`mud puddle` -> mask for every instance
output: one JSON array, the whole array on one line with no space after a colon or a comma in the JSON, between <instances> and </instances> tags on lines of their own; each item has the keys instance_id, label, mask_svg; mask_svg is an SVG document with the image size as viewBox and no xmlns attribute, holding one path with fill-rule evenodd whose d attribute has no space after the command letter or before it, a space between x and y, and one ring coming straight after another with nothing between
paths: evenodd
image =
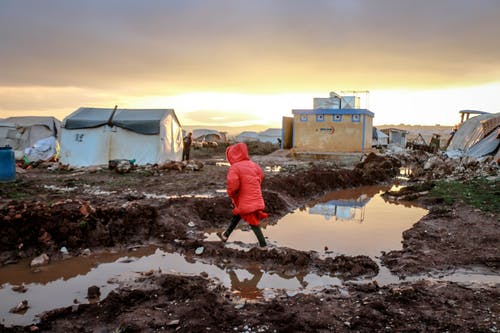
<instances>
[{"instance_id":1,"label":"mud puddle","mask_svg":"<svg viewBox=\"0 0 500 333\"><path fill-rule=\"evenodd\" d=\"M390 202L384 199L381 195L389 190L395 191L400 190L400 186L367 186L333 192L285 216L275 225L263 225L263 232L272 246L281 247L287 247L304 251L316 251L323 256L334 257L340 255L356 256L361 255L368 255L377 263L380 269L379 274L373 279L382 285L401 282L400 278L392 273L382 265L379 258L383 252L402 248L402 233L410 228L429 211L411 203L401 202ZM431 279L461 282L499 283L500 279L490 272L478 270L460 270L426 275ZM238 246L238 244L256 244L255 236L245 226L239 225L243 228L235 229L226 246ZM206 240L211 241L218 239L214 232L207 235ZM414 281L423 277L421 276L405 277L405 281Z\"/></svg>"},{"instance_id":2,"label":"mud puddle","mask_svg":"<svg viewBox=\"0 0 500 333\"><path fill-rule=\"evenodd\" d=\"M198 275L202 273L212 279L219 281L233 293L236 301L267 299L275 296L277 292L285 292L290 295L317 291L327 286L341 286L342 282L337 278L312 274L266 272L255 266L240 268L221 267L199 261L196 257L184 256L178 253L170 253L154 246L150 246L126 252L108 253L70 258L49 264L34 271L29 268L29 261L25 260L15 265L10 265L0 268L0 323L6 326L19 325L27 325L37 321L37 315L45 311L80 303L88 303L87 288L94 285L100 287L100 299L104 299L110 291L117 288L120 281L132 280L140 275L147 275L158 272ZM8 311L26 299L30 307L25 312L13 313ZM25 291L13 291L20 286L24 286Z\"/></svg>"}]
</instances>

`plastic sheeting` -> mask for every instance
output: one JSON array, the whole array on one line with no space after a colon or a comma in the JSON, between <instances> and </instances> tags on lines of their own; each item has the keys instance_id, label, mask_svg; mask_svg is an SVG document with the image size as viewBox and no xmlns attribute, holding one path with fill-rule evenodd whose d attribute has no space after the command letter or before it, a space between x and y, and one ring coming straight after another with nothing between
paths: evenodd
<instances>
[{"instance_id":1,"label":"plastic sheeting","mask_svg":"<svg viewBox=\"0 0 500 333\"><path fill-rule=\"evenodd\" d=\"M57 154L59 146L57 141L55 137L51 136L52 137L45 138L38 141L31 147L29 147L24 150L24 154L30 162L45 161L49 160Z\"/></svg>"}]
</instances>

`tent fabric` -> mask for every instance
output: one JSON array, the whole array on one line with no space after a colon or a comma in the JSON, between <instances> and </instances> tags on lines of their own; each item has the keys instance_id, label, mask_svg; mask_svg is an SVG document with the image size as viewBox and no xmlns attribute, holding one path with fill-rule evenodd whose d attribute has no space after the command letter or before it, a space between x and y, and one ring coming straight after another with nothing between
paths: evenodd
<instances>
[{"instance_id":1,"label":"tent fabric","mask_svg":"<svg viewBox=\"0 0 500 333\"><path fill-rule=\"evenodd\" d=\"M192 132L192 136L194 140L199 141L220 141L224 140L223 134L216 130L206 129L194 129Z\"/></svg>"},{"instance_id":2,"label":"tent fabric","mask_svg":"<svg viewBox=\"0 0 500 333\"><path fill-rule=\"evenodd\" d=\"M134 160L137 165L160 163L171 161L180 160L182 155L182 129L173 109L110 109L80 108L65 119L61 137L61 148L60 159L61 163L76 166L106 165L112 159L123 159Z\"/></svg>"},{"instance_id":3,"label":"tent fabric","mask_svg":"<svg viewBox=\"0 0 500 333\"><path fill-rule=\"evenodd\" d=\"M145 110L137 109L118 109L111 120L112 125L127 129L142 134L147 134L151 135L160 133L160 123L167 114L173 115L174 113L172 109L149 109Z\"/></svg>"},{"instance_id":4,"label":"tent fabric","mask_svg":"<svg viewBox=\"0 0 500 333\"><path fill-rule=\"evenodd\" d=\"M65 118L63 122L63 127L67 129L78 129L93 128L106 125L110 119L114 109L98 108L80 108Z\"/></svg>"},{"instance_id":5,"label":"tent fabric","mask_svg":"<svg viewBox=\"0 0 500 333\"><path fill-rule=\"evenodd\" d=\"M238 142L258 141L259 141L259 134L253 131L244 131L235 137L235 141Z\"/></svg>"},{"instance_id":6,"label":"tent fabric","mask_svg":"<svg viewBox=\"0 0 500 333\"><path fill-rule=\"evenodd\" d=\"M8 146L12 147L16 159L22 159L27 148L33 147L41 140L51 137L58 139L61 121L53 117L33 116L28 116L26 117L11 117L0 120L0 146Z\"/></svg>"},{"instance_id":7,"label":"tent fabric","mask_svg":"<svg viewBox=\"0 0 500 333\"><path fill-rule=\"evenodd\" d=\"M21 127L28 127L37 125L39 126L43 126L47 127L50 131L57 133L62 123L57 119L53 117L39 116L27 116L25 117L10 117L0 120L0 122L11 123L15 124Z\"/></svg>"},{"instance_id":8,"label":"tent fabric","mask_svg":"<svg viewBox=\"0 0 500 333\"><path fill-rule=\"evenodd\" d=\"M471 118L462 124L453 137L447 149L447 152L456 151L466 151L474 145L483 139L488 133L485 133L482 123L483 122L500 116L500 112L495 114L485 114L476 116Z\"/></svg>"},{"instance_id":9,"label":"tent fabric","mask_svg":"<svg viewBox=\"0 0 500 333\"><path fill-rule=\"evenodd\" d=\"M160 133L160 123L164 117L168 114L175 116L174 110L170 109L121 109L91 108L80 108L66 118L63 126L67 129L75 129L92 128L106 125L119 127L133 131L141 134L154 135Z\"/></svg>"},{"instance_id":10,"label":"tent fabric","mask_svg":"<svg viewBox=\"0 0 500 333\"><path fill-rule=\"evenodd\" d=\"M258 133L259 141L264 142L278 143L278 139L282 140L282 132L281 128L270 128Z\"/></svg>"}]
</instances>

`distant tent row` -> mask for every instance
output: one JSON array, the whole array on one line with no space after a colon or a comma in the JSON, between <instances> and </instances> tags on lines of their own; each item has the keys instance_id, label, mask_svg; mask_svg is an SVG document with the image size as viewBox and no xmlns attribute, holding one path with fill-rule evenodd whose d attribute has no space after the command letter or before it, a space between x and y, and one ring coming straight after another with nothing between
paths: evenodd
<instances>
[{"instance_id":1,"label":"distant tent row","mask_svg":"<svg viewBox=\"0 0 500 333\"><path fill-rule=\"evenodd\" d=\"M253 131L246 131L242 132L235 137L235 142L249 142L253 141L268 142L275 144L279 143L282 138L282 128L271 128L264 131L258 133Z\"/></svg>"},{"instance_id":2,"label":"distant tent row","mask_svg":"<svg viewBox=\"0 0 500 333\"><path fill-rule=\"evenodd\" d=\"M61 144L60 163L75 166L107 165L110 160L121 159L134 160L137 165L160 163L173 160L180 160L182 155L182 131L181 126L173 109L134 109L80 108L64 119L60 138Z\"/></svg>"},{"instance_id":3,"label":"distant tent row","mask_svg":"<svg viewBox=\"0 0 500 333\"><path fill-rule=\"evenodd\" d=\"M194 129L192 132L192 136L193 140L197 141L214 142L224 142L226 141L226 137L225 132L220 132L216 130L206 129Z\"/></svg>"}]
</instances>

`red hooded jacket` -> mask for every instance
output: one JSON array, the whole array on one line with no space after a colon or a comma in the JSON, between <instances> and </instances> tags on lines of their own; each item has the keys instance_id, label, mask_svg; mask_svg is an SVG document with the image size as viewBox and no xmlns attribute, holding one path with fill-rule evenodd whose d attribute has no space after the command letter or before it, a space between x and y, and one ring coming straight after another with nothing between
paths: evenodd
<instances>
[{"instance_id":1,"label":"red hooded jacket","mask_svg":"<svg viewBox=\"0 0 500 333\"><path fill-rule=\"evenodd\" d=\"M250 160L246 144L242 143L238 143L230 146L226 149L226 158L231 165L227 175L227 192L233 201L234 206L233 213L240 216L251 225L258 225L260 219L267 217L267 214L263 213L265 206L261 190L261 184L264 178L264 173L258 164Z\"/></svg>"}]
</instances>

